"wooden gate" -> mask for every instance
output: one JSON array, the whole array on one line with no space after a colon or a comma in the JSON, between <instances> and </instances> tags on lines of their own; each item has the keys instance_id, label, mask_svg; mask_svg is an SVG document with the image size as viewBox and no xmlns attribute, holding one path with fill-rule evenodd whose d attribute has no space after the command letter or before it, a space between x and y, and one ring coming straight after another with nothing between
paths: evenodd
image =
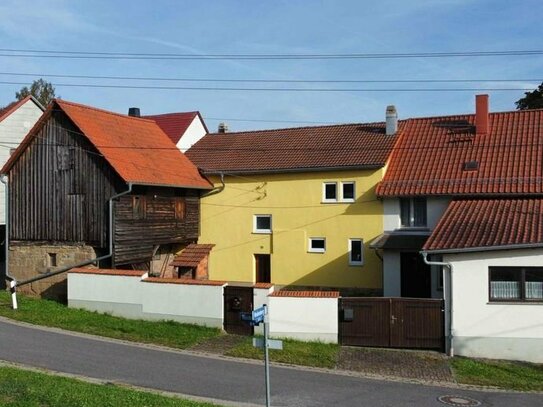
<instances>
[{"instance_id":1,"label":"wooden gate","mask_svg":"<svg viewBox=\"0 0 543 407\"><path fill-rule=\"evenodd\" d=\"M339 304L340 309L339 330L339 340L342 345L403 348L444 349L444 317L443 300L435 299L389 298L341 298Z\"/></svg>"},{"instance_id":2,"label":"wooden gate","mask_svg":"<svg viewBox=\"0 0 543 407\"><path fill-rule=\"evenodd\" d=\"M241 321L240 312L251 312L253 309L253 287L244 287L226 286L224 289L224 328L227 333L241 335L253 335L253 327L248 324L248 323Z\"/></svg>"}]
</instances>

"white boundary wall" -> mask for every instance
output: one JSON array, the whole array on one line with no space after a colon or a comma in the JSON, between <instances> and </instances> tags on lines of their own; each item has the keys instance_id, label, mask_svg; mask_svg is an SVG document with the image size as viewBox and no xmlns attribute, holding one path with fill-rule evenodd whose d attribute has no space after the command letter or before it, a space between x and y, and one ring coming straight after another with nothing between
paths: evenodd
<instances>
[{"instance_id":1,"label":"white boundary wall","mask_svg":"<svg viewBox=\"0 0 543 407\"><path fill-rule=\"evenodd\" d=\"M338 343L338 298L325 298L321 297L315 298L294 297L272 296L268 297L269 303L269 310L270 336L281 338L291 338L306 341L319 341L331 343Z\"/></svg>"},{"instance_id":2,"label":"white boundary wall","mask_svg":"<svg viewBox=\"0 0 543 407\"><path fill-rule=\"evenodd\" d=\"M172 320L185 323L191 323L214 327L223 328L223 288L225 284L219 285L211 285L146 282L137 276L74 273L68 273L68 306L74 308L81 308L133 319L166 320Z\"/></svg>"},{"instance_id":3,"label":"white boundary wall","mask_svg":"<svg viewBox=\"0 0 543 407\"><path fill-rule=\"evenodd\" d=\"M543 363L543 303L525 303L517 302L503 303L489 302L489 266L543 266L543 250L538 249L531 250L497 251L444 255L444 261L449 262L453 265L452 277L453 301L453 345L455 354L472 357L518 360Z\"/></svg>"}]
</instances>

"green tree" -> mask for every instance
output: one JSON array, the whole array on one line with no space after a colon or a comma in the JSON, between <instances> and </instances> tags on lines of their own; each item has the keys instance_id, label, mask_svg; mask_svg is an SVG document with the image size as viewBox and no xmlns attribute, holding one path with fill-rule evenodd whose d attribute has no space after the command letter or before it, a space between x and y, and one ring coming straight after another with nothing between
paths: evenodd
<instances>
[{"instance_id":1,"label":"green tree","mask_svg":"<svg viewBox=\"0 0 543 407\"><path fill-rule=\"evenodd\" d=\"M34 96L44 107L48 105L51 100L55 98L55 89L52 84L40 78L39 80L35 80L30 86L30 88L26 87L21 88L19 92L16 92L16 96L17 100L21 100L30 95Z\"/></svg>"},{"instance_id":2,"label":"green tree","mask_svg":"<svg viewBox=\"0 0 543 407\"><path fill-rule=\"evenodd\" d=\"M536 109L543 108L543 82L538 88L531 92L525 92L525 96L516 102L517 110Z\"/></svg>"}]
</instances>

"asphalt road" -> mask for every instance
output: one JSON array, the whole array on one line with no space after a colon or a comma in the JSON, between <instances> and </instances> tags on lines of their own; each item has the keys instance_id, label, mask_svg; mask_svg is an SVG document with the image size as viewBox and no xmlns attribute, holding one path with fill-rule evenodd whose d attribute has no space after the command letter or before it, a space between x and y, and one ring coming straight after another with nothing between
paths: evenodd
<instances>
[{"instance_id":1,"label":"asphalt road","mask_svg":"<svg viewBox=\"0 0 543 407\"><path fill-rule=\"evenodd\" d=\"M104 340L18 324L0 318L0 360L82 376L171 392L239 403L264 404L265 400L262 365L127 344L117 341ZM446 406L436 399L443 395L466 396L480 401L482 406L531 406L543 406L543 395L478 391L375 380L308 370L278 367L271 367L272 406L418 406Z\"/></svg>"}]
</instances>

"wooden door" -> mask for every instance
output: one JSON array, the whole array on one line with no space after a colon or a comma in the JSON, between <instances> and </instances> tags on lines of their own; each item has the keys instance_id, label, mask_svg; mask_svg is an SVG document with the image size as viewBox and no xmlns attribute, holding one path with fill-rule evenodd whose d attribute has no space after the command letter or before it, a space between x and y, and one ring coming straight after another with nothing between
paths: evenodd
<instances>
[{"instance_id":1,"label":"wooden door","mask_svg":"<svg viewBox=\"0 0 543 407\"><path fill-rule=\"evenodd\" d=\"M226 286L224 289L224 328L227 333L241 335L253 335L253 327L241 320L241 312L252 312L253 308L253 287L244 287Z\"/></svg>"}]
</instances>

